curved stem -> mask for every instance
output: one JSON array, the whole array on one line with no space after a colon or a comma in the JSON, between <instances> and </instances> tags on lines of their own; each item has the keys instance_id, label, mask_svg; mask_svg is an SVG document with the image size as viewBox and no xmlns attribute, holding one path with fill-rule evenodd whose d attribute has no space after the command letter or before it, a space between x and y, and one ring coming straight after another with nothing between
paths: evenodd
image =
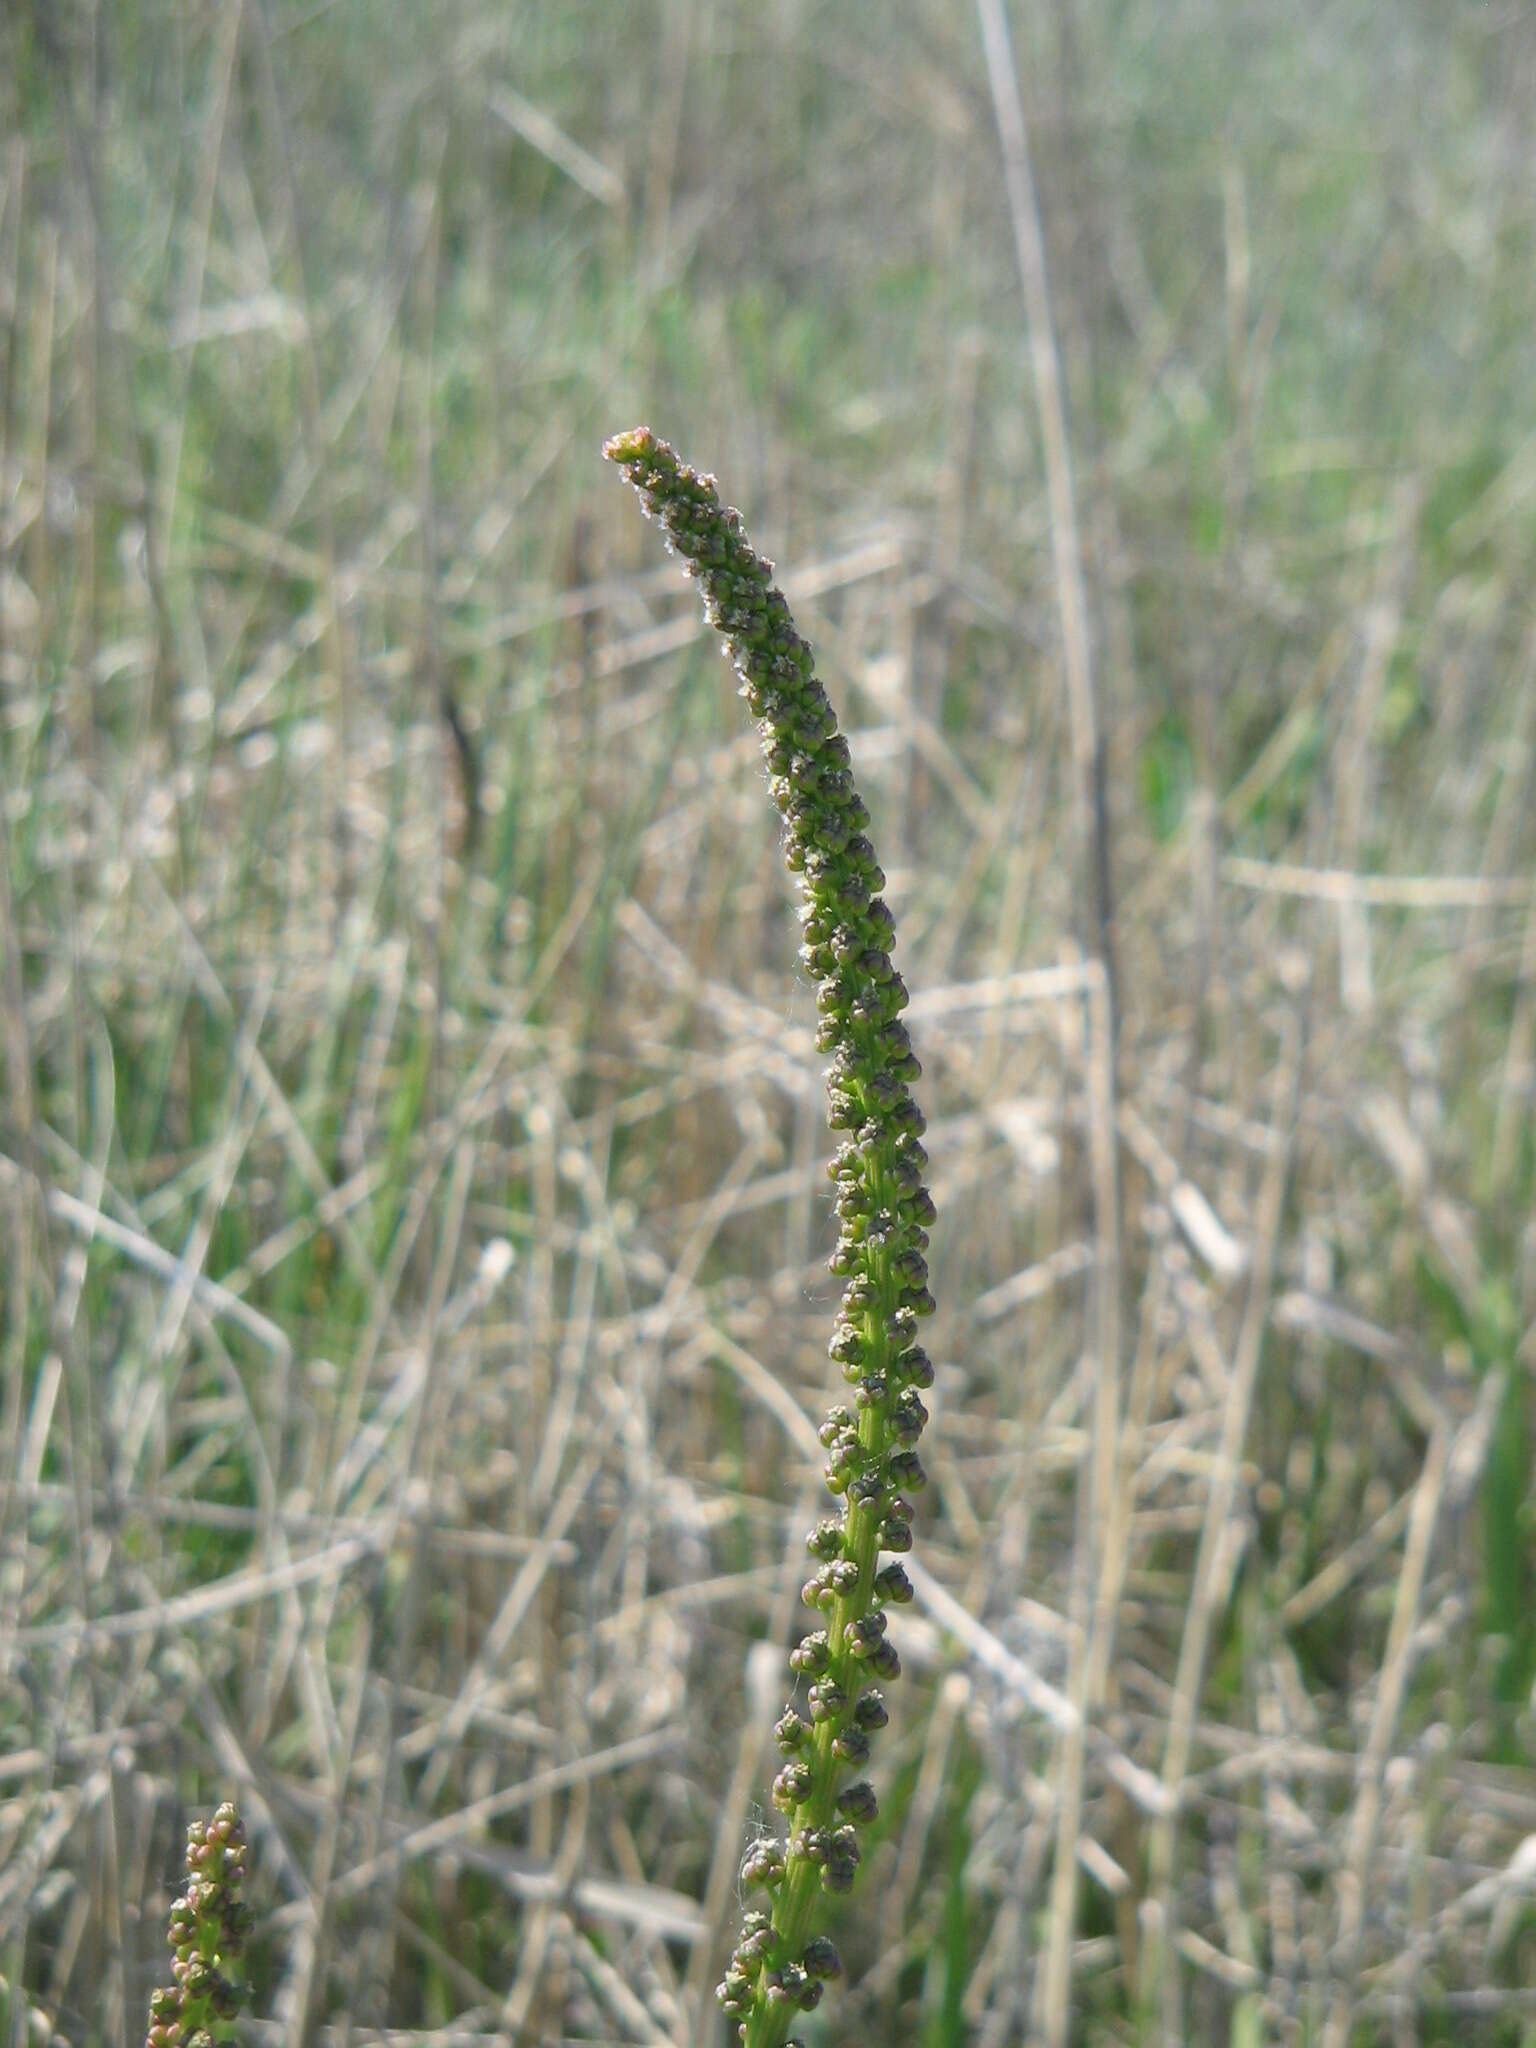
<instances>
[{"instance_id":1,"label":"curved stem","mask_svg":"<svg viewBox=\"0 0 1536 2048\"><path fill-rule=\"evenodd\" d=\"M724 638L761 736L771 792L786 823L786 861L802 882L803 962L818 982L819 1048L834 1055L827 1079L830 1123L846 1136L831 1165L842 1229L830 1267L848 1280L829 1352L853 1392L857 1413L836 1405L822 1428L828 1485L845 1509L813 1530L807 1544L818 1565L803 1590L804 1602L826 1617L791 1653L791 1667L809 1680L810 1722L791 1705L774 1729L787 1763L773 1784L774 1804L789 1818L788 1842L759 1844L743 1863L742 1880L771 1894L771 1911L750 1912L718 1993L746 2048L783 2048L795 2013L813 2008L840 1967L833 1945L816 1931L824 1895L849 1889L859 1861L857 1827L877 1811L872 1787L845 1774L862 1766L887 1710L871 1679L897 1676L900 1661L885 1636L885 1605L913 1597L900 1562L880 1566L880 1553L908 1550L912 1509L905 1495L925 1483L914 1446L928 1418L919 1393L932 1383L932 1365L917 1341L918 1320L933 1309L924 1257L934 1208L923 1181L922 1118L906 1085L920 1070L900 1015L908 995L889 958L895 925L879 893L885 881L865 831L870 818L851 781L849 751L768 564L751 549L737 514L722 505L713 479L690 471L665 444L643 427L609 441L604 452L623 469L702 589L707 617Z\"/></svg>"}]
</instances>

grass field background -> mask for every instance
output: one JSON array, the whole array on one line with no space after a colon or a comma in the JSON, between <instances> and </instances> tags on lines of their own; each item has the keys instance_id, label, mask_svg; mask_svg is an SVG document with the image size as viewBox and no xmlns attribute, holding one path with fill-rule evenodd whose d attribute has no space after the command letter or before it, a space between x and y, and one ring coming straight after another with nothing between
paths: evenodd
<instances>
[{"instance_id":1,"label":"grass field background","mask_svg":"<svg viewBox=\"0 0 1536 2048\"><path fill-rule=\"evenodd\" d=\"M721 2043L711 1987L737 1910L736 1865L764 1819L772 1719L786 1693L835 1297L814 1016L754 741L693 598L598 454L603 435L644 419L712 470L775 559L848 730L912 990L939 1223L933 1234L939 1373L881 1807L858 1892L838 1908L848 1980L801 2029L811 2044L1536 2042L1536 19L1523 7L1014 0L1009 75L1022 98L1075 481L1108 856L1107 935L1094 904L1073 700L1061 651L1062 562L998 111L1008 87L960 0L12 0L0 9L0 2012L6 2044L137 2044L186 1821L239 1799L253 1840L253 2039L265 2043Z\"/></svg>"}]
</instances>

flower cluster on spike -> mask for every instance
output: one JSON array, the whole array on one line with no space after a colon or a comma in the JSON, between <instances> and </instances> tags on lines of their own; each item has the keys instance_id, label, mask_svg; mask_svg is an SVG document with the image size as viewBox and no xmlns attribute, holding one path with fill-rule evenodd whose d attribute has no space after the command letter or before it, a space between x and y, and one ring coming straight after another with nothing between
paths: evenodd
<instances>
[{"instance_id":1,"label":"flower cluster on spike","mask_svg":"<svg viewBox=\"0 0 1536 2048\"><path fill-rule=\"evenodd\" d=\"M925 1483L915 1446L928 1417L921 1397L934 1372L918 1340L919 1320L933 1310L924 1256L934 1209L924 1183L923 1119L908 1087L920 1071L900 1015L908 994L892 963L893 919L879 892L885 883L867 834L869 816L852 783L849 751L768 563L752 550L737 512L722 505L714 479L689 470L666 443L642 427L605 444L702 589L706 616L723 638L761 737L772 796L785 822L785 858L802 885L803 963L818 985L819 1047L829 1055L829 1121L843 1139L831 1164L841 1229L830 1270L847 1280L830 1354L850 1389L850 1405L834 1406L821 1430L827 1483L843 1512L818 1524L808 1541L815 1567L802 1592L822 1624L804 1636L789 1661L809 1688L774 1728L785 1762L773 1786L773 1802L788 1820L787 1840L757 1845L742 1866L743 1883L764 1893L764 1909L750 1912L718 1993L746 2048L782 2048L795 2012L812 2009L841 1967L833 1944L815 1930L821 1896L850 1889L860 1859L859 1826L876 1814L876 1794L860 1773L888 1713L878 1685L900 1671L883 1610L913 1597L899 1555L911 1549L912 1495Z\"/></svg>"},{"instance_id":2,"label":"flower cluster on spike","mask_svg":"<svg viewBox=\"0 0 1536 2048\"><path fill-rule=\"evenodd\" d=\"M238 2013L239 1997L230 1972L237 1973L248 1928L248 1911L241 1899L246 1847L244 1829L234 1805L225 1802L208 1821L189 1824L186 1850L187 1886L170 1908L168 1936L172 1954L172 1984L153 1993L145 2048L214 2048L215 2042L229 2038L228 2027Z\"/></svg>"}]
</instances>

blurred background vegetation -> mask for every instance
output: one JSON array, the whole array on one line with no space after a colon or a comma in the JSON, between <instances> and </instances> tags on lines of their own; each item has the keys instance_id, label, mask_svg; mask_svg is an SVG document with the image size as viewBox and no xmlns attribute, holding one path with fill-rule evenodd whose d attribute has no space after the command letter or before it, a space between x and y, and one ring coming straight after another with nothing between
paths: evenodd
<instances>
[{"instance_id":1,"label":"blurred background vegetation","mask_svg":"<svg viewBox=\"0 0 1536 2048\"><path fill-rule=\"evenodd\" d=\"M601 436L643 418L719 477L778 566L847 727L891 887L932 1129L937 1420L874 1848L838 1934L851 1978L803 2030L826 2042L1536 2043L1536 615L1535 15L1520 5L1013 0L1011 18L1071 431L1103 762L1114 1016L1092 975L1040 417L982 29L962 0L567 0L560 6L293 0L8 0L0 10L0 1232L0 2012L11 2044L140 2040L187 1814L237 1796L251 1830L258 2041L719 2043L712 2002L793 1631L832 1307L819 1064L753 738L691 599L598 455Z\"/></svg>"}]
</instances>

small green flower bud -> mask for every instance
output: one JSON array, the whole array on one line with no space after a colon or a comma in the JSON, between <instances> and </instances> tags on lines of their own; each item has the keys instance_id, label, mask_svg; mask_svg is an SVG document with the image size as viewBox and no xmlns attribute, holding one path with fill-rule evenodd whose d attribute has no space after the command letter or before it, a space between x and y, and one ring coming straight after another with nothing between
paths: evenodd
<instances>
[{"instance_id":1,"label":"small green flower bud","mask_svg":"<svg viewBox=\"0 0 1536 2048\"><path fill-rule=\"evenodd\" d=\"M847 1693L835 1680L823 1679L810 1688L809 1699L813 1720L820 1722L836 1719L846 1708L848 1701Z\"/></svg>"},{"instance_id":2,"label":"small green flower bud","mask_svg":"<svg viewBox=\"0 0 1536 2048\"><path fill-rule=\"evenodd\" d=\"M909 1031L904 1023L898 1018L890 1018L882 1024L877 1035L881 1052L894 1065L911 1056L912 1046Z\"/></svg>"},{"instance_id":3,"label":"small green flower bud","mask_svg":"<svg viewBox=\"0 0 1536 2048\"><path fill-rule=\"evenodd\" d=\"M863 1105L856 1095L847 1090L828 1088L829 1121L833 1129L852 1129L863 1120Z\"/></svg>"},{"instance_id":4,"label":"small green flower bud","mask_svg":"<svg viewBox=\"0 0 1536 2048\"><path fill-rule=\"evenodd\" d=\"M895 1369L899 1378L912 1388L925 1390L931 1387L934 1381L934 1368L928 1354L919 1346L913 1346L899 1361Z\"/></svg>"},{"instance_id":5,"label":"small green flower bud","mask_svg":"<svg viewBox=\"0 0 1536 2048\"><path fill-rule=\"evenodd\" d=\"M846 1427L838 1435L832 1446L826 1472L828 1483L834 1492L841 1491L852 1475L862 1470L869 1461L869 1454L861 1443L857 1431Z\"/></svg>"},{"instance_id":6,"label":"small green flower bud","mask_svg":"<svg viewBox=\"0 0 1536 2048\"><path fill-rule=\"evenodd\" d=\"M808 1605L824 1608L832 1606L837 1599L851 1593L857 1586L860 1577L858 1565L851 1560L843 1558L823 1567L802 1590L802 1600Z\"/></svg>"},{"instance_id":7,"label":"small green flower bud","mask_svg":"<svg viewBox=\"0 0 1536 2048\"><path fill-rule=\"evenodd\" d=\"M915 1202L918 1194L924 1192L922 1177L927 1165L926 1155L922 1146L914 1143L904 1147L895 1154L890 1170L898 1188L909 1201Z\"/></svg>"},{"instance_id":8,"label":"small green flower bud","mask_svg":"<svg viewBox=\"0 0 1536 2048\"><path fill-rule=\"evenodd\" d=\"M772 1966L779 1952L780 1944L768 1915L752 1911L745 1916L746 1924L759 1923L755 1930L743 1934L733 1952L727 1974L728 1978L745 1979L749 1985L759 1968L765 1964Z\"/></svg>"},{"instance_id":9,"label":"small green flower bud","mask_svg":"<svg viewBox=\"0 0 1536 2048\"><path fill-rule=\"evenodd\" d=\"M842 1974L842 1964L836 1948L832 1941L824 1936L817 1936L808 1942L803 1953L801 1965L808 1977L820 1980L834 1980Z\"/></svg>"},{"instance_id":10,"label":"small green flower bud","mask_svg":"<svg viewBox=\"0 0 1536 2048\"><path fill-rule=\"evenodd\" d=\"M823 1447L830 1448L836 1439L852 1426L853 1419L846 1407L835 1407L829 1413L826 1419L818 1429L818 1438Z\"/></svg>"},{"instance_id":11,"label":"small green flower bud","mask_svg":"<svg viewBox=\"0 0 1536 2048\"><path fill-rule=\"evenodd\" d=\"M868 1658L869 1669L882 1679L891 1680L900 1675L900 1659L893 1645L883 1640L875 1646Z\"/></svg>"},{"instance_id":12,"label":"small green flower bud","mask_svg":"<svg viewBox=\"0 0 1536 2048\"><path fill-rule=\"evenodd\" d=\"M773 1733L781 1751L791 1755L799 1753L803 1748L811 1732L807 1723L792 1709L786 1709L785 1713L775 1725Z\"/></svg>"},{"instance_id":13,"label":"small green flower bud","mask_svg":"<svg viewBox=\"0 0 1536 2048\"><path fill-rule=\"evenodd\" d=\"M824 1017L839 1017L846 1013L850 999L850 993L840 978L826 980L818 989L816 999L818 1014ZM806 859L802 857L802 867Z\"/></svg>"},{"instance_id":14,"label":"small green flower bud","mask_svg":"<svg viewBox=\"0 0 1536 2048\"><path fill-rule=\"evenodd\" d=\"M914 1598L914 1589L908 1575L899 1563L894 1562L885 1566L876 1574L875 1589L877 1596L891 1604L907 1604Z\"/></svg>"},{"instance_id":15,"label":"small green flower bud","mask_svg":"<svg viewBox=\"0 0 1536 2048\"><path fill-rule=\"evenodd\" d=\"M884 1504L887 1491L886 1481L882 1473L878 1469L862 1472L848 1488L850 1498L857 1506L865 1508L881 1508Z\"/></svg>"},{"instance_id":16,"label":"small green flower bud","mask_svg":"<svg viewBox=\"0 0 1536 2048\"><path fill-rule=\"evenodd\" d=\"M887 1470L890 1481L895 1485L908 1487L913 1491L921 1490L926 1484L926 1474L916 1453L909 1450L893 1452L887 1462Z\"/></svg>"},{"instance_id":17,"label":"small green flower bud","mask_svg":"<svg viewBox=\"0 0 1536 2048\"><path fill-rule=\"evenodd\" d=\"M807 1539L807 1546L812 1556L829 1561L841 1554L845 1535L843 1522L835 1518L825 1518L817 1524Z\"/></svg>"},{"instance_id":18,"label":"small green flower bud","mask_svg":"<svg viewBox=\"0 0 1536 2048\"><path fill-rule=\"evenodd\" d=\"M764 1842L751 1850L741 1865L740 1877L743 1887L772 1889L781 1882L784 1874L784 1855L776 1844Z\"/></svg>"},{"instance_id":19,"label":"small green flower bud","mask_svg":"<svg viewBox=\"0 0 1536 2048\"><path fill-rule=\"evenodd\" d=\"M860 1780L846 1787L837 1796L836 1804L839 1811L851 1821L867 1822L873 1819L878 1811L878 1803L874 1788L866 1781Z\"/></svg>"},{"instance_id":20,"label":"small green flower bud","mask_svg":"<svg viewBox=\"0 0 1536 2048\"><path fill-rule=\"evenodd\" d=\"M875 1307L879 1292L873 1280L867 1275L862 1273L854 1276L844 1292L842 1307L844 1315L849 1318L864 1314Z\"/></svg>"},{"instance_id":21,"label":"small green flower bud","mask_svg":"<svg viewBox=\"0 0 1536 2048\"><path fill-rule=\"evenodd\" d=\"M834 1362L858 1367L866 1356L867 1346L863 1335L849 1323L845 1321L839 1323L829 1346L829 1352Z\"/></svg>"},{"instance_id":22,"label":"small green flower bud","mask_svg":"<svg viewBox=\"0 0 1536 2048\"><path fill-rule=\"evenodd\" d=\"M899 1395L892 1410L891 1421L895 1435L903 1445L916 1444L929 1420L928 1412L915 1390L908 1388Z\"/></svg>"},{"instance_id":23,"label":"small green flower bud","mask_svg":"<svg viewBox=\"0 0 1536 2048\"><path fill-rule=\"evenodd\" d=\"M868 1659L884 1637L886 1626L885 1615L877 1610L857 1618L846 1631L844 1641L850 1655L856 1658Z\"/></svg>"},{"instance_id":24,"label":"small green flower bud","mask_svg":"<svg viewBox=\"0 0 1536 2048\"><path fill-rule=\"evenodd\" d=\"M913 1248L901 1252L892 1262L892 1276L906 1289L920 1292L925 1289L928 1272L927 1264L920 1251Z\"/></svg>"},{"instance_id":25,"label":"small green flower bud","mask_svg":"<svg viewBox=\"0 0 1536 2048\"><path fill-rule=\"evenodd\" d=\"M915 1138L920 1138L926 1128L926 1120L910 1094L904 1094L892 1113L892 1121L904 1132ZM899 1007L904 1007L908 999L906 988L899 975L892 976L891 992L899 994Z\"/></svg>"},{"instance_id":26,"label":"small green flower bud","mask_svg":"<svg viewBox=\"0 0 1536 2048\"><path fill-rule=\"evenodd\" d=\"M862 1694L855 1707L855 1718L859 1726L867 1730L879 1730L888 1724L888 1716L883 1697L878 1689L870 1688Z\"/></svg>"},{"instance_id":27,"label":"small green flower bud","mask_svg":"<svg viewBox=\"0 0 1536 2048\"><path fill-rule=\"evenodd\" d=\"M829 1650L828 1639L825 1631L814 1631L804 1637L790 1655L791 1667L805 1676L818 1677L827 1670L829 1662Z\"/></svg>"},{"instance_id":28,"label":"small green flower bud","mask_svg":"<svg viewBox=\"0 0 1536 2048\"><path fill-rule=\"evenodd\" d=\"M869 1734L856 1724L841 1729L833 1739L833 1750L840 1762L858 1767L867 1762L870 1751Z\"/></svg>"},{"instance_id":29,"label":"small green flower bud","mask_svg":"<svg viewBox=\"0 0 1536 2048\"><path fill-rule=\"evenodd\" d=\"M791 1814L811 1796L814 1782L810 1769L804 1763L796 1762L788 1765L777 1774L772 1789L773 1802L783 1813Z\"/></svg>"},{"instance_id":30,"label":"small green flower bud","mask_svg":"<svg viewBox=\"0 0 1536 2048\"><path fill-rule=\"evenodd\" d=\"M878 1108L889 1109L899 1098L901 1084L888 1073L881 1071L867 1077L864 1086L866 1097Z\"/></svg>"}]
</instances>

